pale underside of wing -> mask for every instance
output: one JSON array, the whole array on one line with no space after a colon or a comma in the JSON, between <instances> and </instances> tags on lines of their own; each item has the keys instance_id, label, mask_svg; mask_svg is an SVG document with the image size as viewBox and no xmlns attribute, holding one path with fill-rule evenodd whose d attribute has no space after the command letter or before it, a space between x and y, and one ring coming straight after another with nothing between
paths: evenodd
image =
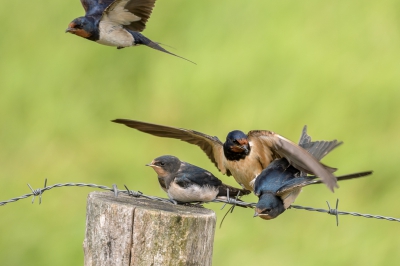
<instances>
[{"instance_id":1,"label":"pale underside of wing","mask_svg":"<svg viewBox=\"0 0 400 266\"><path fill-rule=\"evenodd\" d=\"M106 20L116 24L122 25L126 28L135 31L140 32L144 30L147 22L152 12L156 0L116 0L106 8L103 14L102 20Z\"/></svg>"},{"instance_id":2,"label":"pale underside of wing","mask_svg":"<svg viewBox=\"0 0 400 266\"><path fill-rule=\"evenodd\" d=\"M185 142L199 146L206 154L208 157L221 172L223 174L231 175L229 171L228 172L223 163L224 154L223 153L223 144L217 137L213 137L193 130L172 127L160 125L144 122L134 120L122 119L117 119L112 121L113 122L126 125L127 126L138 130L155 136L169 138L178 139Z\"/></svg>"},{"instance_id":3,"label":"pale underside of wing","mask_svg":"<svg viewBox=\"0 0 400 266\"><path fill-rule=\"evenodd\" d=\"M296 199L299 195L302 189L302 187L296 187L281 194L280 196L283 202L284 206L285 210L286 209L291 206L291 205Z\"/></svg>"},{"instance_id":4,"label":"pale underside of wing","mask_svg":"<svg viewBox=\"0 0 400 266\"><path fill-rule=\"evenodd\" d=\"M315 158L311 154L301 147L293 142L271 131L256 130L248 132L248 138L253 142L259 142L262 144L261 146L255 145L255 149L261 149L264 147L270 148L274 154L275 157L283 157L287 159L289 163L299 170L311 174L313 174L321 178L322 181L333 191L334 187L337 187L337 182L335 176L328 170ZM260 153L263 151L258 151L256 152Z\"/></svg>"}]
</instances>

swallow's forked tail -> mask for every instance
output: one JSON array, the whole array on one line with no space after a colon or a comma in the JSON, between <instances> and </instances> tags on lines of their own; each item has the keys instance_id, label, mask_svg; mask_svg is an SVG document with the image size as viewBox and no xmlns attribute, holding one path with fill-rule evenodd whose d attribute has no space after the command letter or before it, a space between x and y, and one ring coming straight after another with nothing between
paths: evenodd
<instances>
[{"instance_id":1,"label":"swallow's forked tail","mask_svg":"<svg viewBox=\"0 0 400 266\"><path fill-rule=\"evenodd\" d=\"M340 181L348 180L353 179L354 179L367 176L372 174L374 172L372 171L365 171L363 172L359 172L345 175L339 176L337 176L337 180ZM324 183L321 180L314 180L309 184L317 184Z\"/></svg>"},{"instance_id":2,"label":"swallow's forked tail","mask_svg":"<svg viewBox=\"0 0 400 266\"><path fill-rule=\"evenodd\" d=\"M130 31L133 36L135 40L135 45L145 45L156 50L172 55L185 60L194 64L196 64L196 63L192 61L180 56L170 52L169 51L165 49L157 43L152 41L146 37L141 34L137 32Z\"/></svg>"}]
</instances>

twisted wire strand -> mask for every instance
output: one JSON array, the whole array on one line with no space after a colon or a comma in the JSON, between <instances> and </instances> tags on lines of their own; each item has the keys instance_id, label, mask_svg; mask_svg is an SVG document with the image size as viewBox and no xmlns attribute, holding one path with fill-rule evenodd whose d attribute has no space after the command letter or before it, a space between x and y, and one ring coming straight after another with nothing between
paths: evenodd
<instances>
[{"instance_id":1,"label":"twisted wire strand","mask_svg":"<svg viewBox=\"0 0 400 266\"><path fill-rule=\"evenodd\" d=\"M365 214L354 212L350 212L340 211L335 209L328 210L302 206L296 205L291 205L290 208L304 210L318 212L331 214L336 216L336 214L332 212L334 211L332 210L336 210L338 216L339 215L348 215L366 218L382 219L383 220L400 222L400 219L398 218L383 216L379 215Z\"/></svg>"},{"instance_id":2,"label":"twisted wire strand","mask_svg":"<svg viewBox=\"0 0 400 266\"><path fill-rule=\"evenodd\" d=\"M44 192L55 188L66 187L90 187L113 192L116 197L121 193L133 197L142 198L175 204L177 203L172 200L164 198L146 195L139 191L129 190L127 186L125 186L125 190L119 190L115 184L111 188L103 185L99 185L91 183L60 183L48 186L47 185L47 179L45 179L44 188L34 189L28 184L27 184L31 191L31 193L26 194L3 201L0 201L0 206L15 202L33 196L32 203L34 203L35 197L39 197L39 204L41 204L42 196ZM399 218L390 217L379 215L365 214L354 212L338 211L338 204L339 200L337 200L335 208L331 208L328 201L328 209L323 209L303 206L295 205L291 205L289 209L297 209L316 212L327 213L336 217L337 224L338 226L338 215L349 215L358 217L378 219L383 220L400 222ZM237 197L233 198L228 197L215 199L211 202L218 203L225 203L221 209L225 207L226 204L232 205L228 212L232 212L235 206L238 206L246 208L255 208L256 203L246 202L238 199L239 194Z\"/></svg>"}]
</instances>

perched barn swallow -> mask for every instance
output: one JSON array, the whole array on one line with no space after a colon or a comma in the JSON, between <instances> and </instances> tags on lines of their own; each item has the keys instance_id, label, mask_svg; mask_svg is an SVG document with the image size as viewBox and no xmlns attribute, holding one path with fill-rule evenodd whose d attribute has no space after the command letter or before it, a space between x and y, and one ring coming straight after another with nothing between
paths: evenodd
<instances>
[{"instance_id":1,"label":"perched barn swallow","mask_svg":"<svg viewBox=\"0 0 400 266\"><path fill-rule=\"evenodd\" d=\"M170 52L163 48L157 43L152 41L144 36L140 33L144 30L147 22L150 16L156 0L80 0L85 11L85 16L74 19L69 25L66 31L89 40L94 41L100 44L111 46L115 46L119 49L131 46L145 45L156 50L173 55L193 63L193 62Z\"/></svg>"},{"instance_id":2,"label":"perched barn swallow","mask_svg":"<svg viewBox=\"0 0 400 266\"><path fill-rule=\"evenodd\" d=\"M275 160L265 169L261 173L256 179L254 185L254 193L260 198L255 209L255 215L267 220L275 218L285 211L295 200L301 191L302 187L313 184L321 183L321 180L316 180L317 176L309 176L292 166L285 158ZM311 138L306 134L306 127L304 127L302 136L300 140L299 145L303 147L318 160L322 159L325 155L341 144L334 141L323 141L311 142ZM369 175L373 172L371 171L366 171L337 177L338 181L361 177Z\"/></svg>"},{"instance_id":3,"label":"perched barn swallow","mask_svg":"<svg viewBox=\"0 0 400 266\"><path fill-rule=\"evenodd\" d=\"M247 135L241 131L237 130L231 131L227 136L224 144L216 137L211 136L192 130L159 125L139 121L123 119L116 119L111 122L119 123L146 133L161 137L174 138L199 146L206 153L208 157L223 174L232 175L239 184L244 188L248 190L254 190L250 182L260 174L262 170L268 166L270 162L277 158L285 158L296 168L304 172L318 176L332 191L337 185L336 177L332 174L336 169L331 168L322 164L303 148L291 141L271 131L263 130L256 130L250 131Z\"/></svg>"},{"instance_id":4,"label":"perched barn swallow","mask_svg":"<svg viewBox=\"0 0 400 266\"><path fill-rule=\"evenodd\" d=\"M222 183L219 179L209 172L201 168L186 162L180 161L177 157L169 155L165 155L156 158L149 164L146 165L153 168L157 174L160 186L168 195L171 200L182 202L208 202L213 200L218 197L226 197L229 190L229 197L234 197L238 195L246 195L250 193L250 191L232 187Z\"/></svg>"}]
</instances>

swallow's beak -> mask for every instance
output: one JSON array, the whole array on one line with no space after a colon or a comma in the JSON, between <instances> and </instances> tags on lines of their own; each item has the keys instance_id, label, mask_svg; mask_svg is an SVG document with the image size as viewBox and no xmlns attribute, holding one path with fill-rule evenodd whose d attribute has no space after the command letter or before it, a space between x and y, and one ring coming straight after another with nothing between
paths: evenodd
<instances>
[{"instance_id":1,"label":"swallow's beak","mask_svg":"<svg viewBox=\"0 0 400 266\"><path fill-rule=\"evenodd\" d=\"M249 150L247 146L245 145L234 145L230 147L232 148L231 149L233 152L242 153L244 152L247 156L249 154Z\"/></svg>"},{"instance_id":2,"label":"swallow's beak","mask_svg":"<svg viewBox=\"0 0 400 266\"><path fill-rule=\"evenodd\" d=\"M74 29L72 28L67 28L65 31L65 33L70 33L74 31Z\"/></svg>"},{"instance_id":3,"label":"swallow's beak","mask_svg":"<svg viewBox=\"0 0 400 266\"><path fill-rule=\"evenodd\" d=\"M249 155L249 148L248 150L247 146L241 146L241 147L247 155L248 153Z\"/></svg>"},{"instance_id":4,"label":"swallow's beak","mask_svg":"<svg viewBox=\"0 0 400 266\"><path fill-rule=\"evenodd\" d=\"M258 208L255 208L255 212L253 217L257 217L261 218L265 220L269 220L273 218L270 215L262 213L262 210Z\"/></svg>"},{"instance_id":5,"label":"swallow's beak","mask_svg":"<svg viewBox=\"0 0 400 266\"><path fill-rule=\"evenodd\" d=\"M154 161L152 161L152 162L145 165L145 166L156 167L158 166L154 164Z\"/></svg>"},{"instance_id":6,"label":"swallow's beak","mask_svg":"<svg viewBox=\"0 0 400 266\"><path fill-rule=\"evenodd\" d=\"M68 27L65 32L66 33L72 33L76 31L76 24L73 22L71 22L68 26Z\"/></svg>"},{"instance_id":7,"label":"swallow's beak","mask_svg":"<svg viewBox=\"0 0 400 266\"><path fill-rule=\"evenodd\" d=\"M248 146L249 144L248 140L243 138L244 139L239 139L236 141L240 144L239 148L243 151L241 152L245 152L247 156L248 152L249 154L249 150Z\"/></svg>"}]
</instances>

